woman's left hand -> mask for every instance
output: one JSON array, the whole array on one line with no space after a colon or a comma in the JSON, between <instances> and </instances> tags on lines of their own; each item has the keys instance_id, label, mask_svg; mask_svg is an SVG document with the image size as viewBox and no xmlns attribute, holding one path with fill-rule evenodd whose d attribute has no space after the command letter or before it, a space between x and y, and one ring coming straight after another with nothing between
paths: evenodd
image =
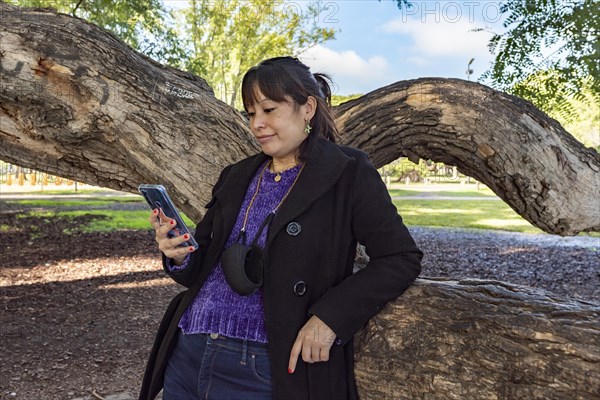
<instances>
[{"instance_id":1,"label":"woman's left hand","mask_svg":"<svg viewBox=\"0 0 600 400\"><path fill-rule=\"evenodd\" d=\"M295 370L299 355L302 354L302 359L308 363L320 362L329 360L329 351L336 337L335 333L321 320L317 317L313 315L307 322L299 332L291 351L288 367L288 373L292 374Z\"/></svg>"}]
</instances>

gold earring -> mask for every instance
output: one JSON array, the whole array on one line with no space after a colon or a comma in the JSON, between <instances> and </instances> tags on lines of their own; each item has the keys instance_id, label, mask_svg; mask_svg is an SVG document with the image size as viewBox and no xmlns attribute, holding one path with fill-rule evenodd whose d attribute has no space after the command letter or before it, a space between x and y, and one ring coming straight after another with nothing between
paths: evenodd
<instances>
[{"instance_id":1,"label":"gold earring","mask_svg":"<svg viewBox=\"0 0 600 400\"><path fill-rule=\"evenodd\" d=\"M312 128L310 124L310 122L308 119L306 122L305 130L304 128L304 133L308 135L311 132Z\"/></svg>"}]
</instances>

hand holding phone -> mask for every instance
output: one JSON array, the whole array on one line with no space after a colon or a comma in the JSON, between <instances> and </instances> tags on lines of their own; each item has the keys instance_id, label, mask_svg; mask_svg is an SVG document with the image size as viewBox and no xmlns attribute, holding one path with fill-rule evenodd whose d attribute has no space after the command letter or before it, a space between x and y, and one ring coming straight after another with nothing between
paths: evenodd
<instances>
[{"instance_id":1,"label":"hand holding phone","mask_svg":"<svg viewBox=\"0 0 600 400\"><path fill-rule=\"evenodd\" d=\"M185 255L196 250L198 245L177 210L167 193L165 188L161 185L140 185L138 189L148 204L153 210L150 221L156 232L156 238L160 250L168 257L180 261L185 258Z\"/></svg>"}]
</instances>

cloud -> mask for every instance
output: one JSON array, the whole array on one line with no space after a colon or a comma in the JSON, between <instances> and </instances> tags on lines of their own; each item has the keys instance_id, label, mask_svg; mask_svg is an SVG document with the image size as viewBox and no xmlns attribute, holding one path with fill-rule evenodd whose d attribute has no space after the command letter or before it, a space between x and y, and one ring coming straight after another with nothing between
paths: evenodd
<instances>
[{"instance_id":1,"label":"cloud","mask_svg":"<svg viewBox=\"0 0 600 400\"><path fill-rule=\"evenodd\" d=\"M486 32L472 32L473 29L480 27L477 23L468 21L467 19L453 20L442 18L435 20L429 19L425 21L403 17L384 23L383 30L389 33L399 33L408 36L414 45L411 49L413 56L428 57L447 56L462 56L467 57L490 58L487 46L492 33Z\"/></svg>"},{"instance_id":2,"label":"cloud","mask_svg":"<svg viewBox=\"0 0 600 400\"><path fill-rule=\"evenodd\" d=\"M432 61L424 57L418 56L411 56L407 58L407 61L415 65L422 66L430 65Z\"/></svg>"},{"instance_id":3,"label":"cloud","mask_svg":"<svg viewBox=\"0 0 600 400\"><path fill-rule=\"evenodd\" d=\"M352 50L344 51L336 51L321 45L317 45L304 52L299 58L310 67L313 72L322 72L330 74L336 83L336 87L332 88L334 93L350 94L353 93L363 93L378 87L386 81L385 77L391 75L390 65L385 57L377 55L365 59Z\"/></svg>"}]
</instances>

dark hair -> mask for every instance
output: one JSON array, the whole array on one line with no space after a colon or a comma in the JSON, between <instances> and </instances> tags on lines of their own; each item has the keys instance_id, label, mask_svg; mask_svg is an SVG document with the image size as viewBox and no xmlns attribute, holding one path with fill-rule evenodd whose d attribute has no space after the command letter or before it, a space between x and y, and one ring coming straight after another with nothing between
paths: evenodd
<instances>
[{"instance_id":1,"label":"dark hair","mask_svg":"<svg viewBox=\"0 0 600 400\"><path fill-rule=\"evenodd\" d=\"M316 112L311 121L312 130L300 146L298 156L300 161L305 161L311 143L321 137L335 143L339 134L335 124L331 108L331 90L329 82L333 82L327 74L317 73L313 74L308 67L296 58L290 57L277 57L265 60L248 70L244 76L242 83L242 98L245 111L256 102L254 86L257 86L261 93L269 99L276 102L289 101L290 97L297 106L306 104L309 96L313 96L317 102Z\"/></svg>"}]
</instances>

